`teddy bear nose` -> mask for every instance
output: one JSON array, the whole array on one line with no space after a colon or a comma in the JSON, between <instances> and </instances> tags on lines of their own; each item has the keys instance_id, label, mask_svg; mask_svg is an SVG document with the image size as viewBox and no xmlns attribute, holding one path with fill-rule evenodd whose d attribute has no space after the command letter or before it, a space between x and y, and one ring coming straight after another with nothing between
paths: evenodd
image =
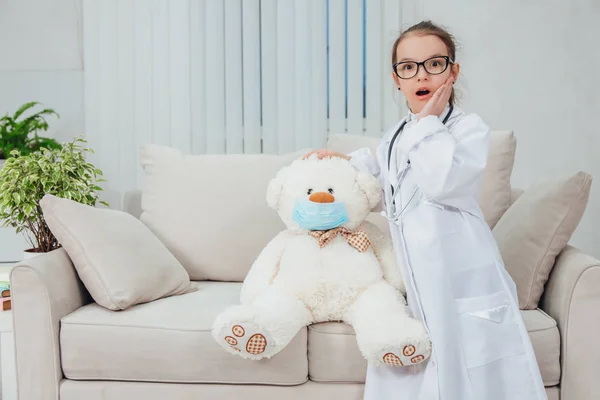
<instances>
[{"instance_id":1,"label":"teddy bear nose","mask_svg":"<svg viewBox=\"0 0 600 400\"><path fill-rule=\"evenodd\" d=\"M313 202L320 203L333 203L335 200L334 196L329 193L325 192L315 192L310 195L309 200Z\"/></svg>"}]
</instances>

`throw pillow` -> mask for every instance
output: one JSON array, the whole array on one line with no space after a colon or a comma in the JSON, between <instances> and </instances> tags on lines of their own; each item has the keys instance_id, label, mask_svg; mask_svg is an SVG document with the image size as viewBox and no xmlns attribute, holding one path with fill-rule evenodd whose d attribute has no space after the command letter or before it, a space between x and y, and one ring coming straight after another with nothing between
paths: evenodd
<instances>
[{"instance_id":1,"label":"throw pillow","mask_svg":"<svg viewBox=\"0 0 600 400\"><path fill-rule=\"evenodd\" d=\"M507 270L517 285L520 309L536 309L556 258L568 242L579 223L587 206L592 180L591 175L581 172L572 176L558 178L540 183L526 190L505 213L493 229L493 234L497 242Z\"/></svg>"},{"instance_id":2,"label":"throw pillow","mask_svg":"<svg viewBox=\"0 0 600 400\"><path fill-rule=\"evenodd\" d=\"M94 207L51 195L45 195L40 203L46 223L70 257L80 278L96 303L110 310L124 310L136 304L144 303L168 296L182 294L194 290L186 271L177 260L151 231L140 221L131 215L121 211Z\"/></svg>"}]
</instances>

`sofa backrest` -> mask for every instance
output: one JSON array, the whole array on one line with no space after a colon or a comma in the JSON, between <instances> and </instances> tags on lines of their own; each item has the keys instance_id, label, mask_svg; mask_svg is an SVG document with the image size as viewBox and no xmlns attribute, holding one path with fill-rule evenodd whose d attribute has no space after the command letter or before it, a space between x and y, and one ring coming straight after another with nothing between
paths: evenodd
<instances>
[{"instance_id":1,"label":"sofa backrest","mask_svg":"<svg viewBox=\"0 0 600 400\"><path fill-rule=\"evenodd\" d=\"M269 241L285 228L277 212L267 205L266 196L268 184L280 169L306 154L310 149L282 155L257 154L253 155L186 155L176 149L154 145L143 146L140 157L145 173L141 196L132 192L124 202L159 238L187 270L192 280L243 281L254 260Z\"/></svg>"},{"instance_id":2,"label":"sofa backrest","mask_svg":"<svg viewBox=\"0 0 600 400\"><path fill-rule=\"evenodd\" d=\"M149 144L141 150L141 159L145 172L145 180L143 189L125 193L124 210L141 219L161 240L184 266L193 280L242 281L259 253L270 240L285 227L276 212L268 207L266 201L266 187L279 169L305 154L308 150L282 155L186 155L175 149ZM482 189L482 208L489 224L493 226L511 204L510 176L514 160L515 140L512 132L494 132L491 136L489 160ZM330 136L327 147L341 151L348 152L365 145L372 148L377 145L379 138L343 134ZM389 230L386 219L373 212L369 219L385 231Z\"/></svg>"},{"instance_id":3,"label":"sofa backrest","mask_svg":"<svg viewBox=\"0 0 600 400\"><path fill-rule=\"evenodd\" d=\"M139 219L141 215L142 211L141 205L142 197L142 190L138 189L128 191L124 194L123 205L123 211L128 213Z\"/></svg>"}]
</instances>

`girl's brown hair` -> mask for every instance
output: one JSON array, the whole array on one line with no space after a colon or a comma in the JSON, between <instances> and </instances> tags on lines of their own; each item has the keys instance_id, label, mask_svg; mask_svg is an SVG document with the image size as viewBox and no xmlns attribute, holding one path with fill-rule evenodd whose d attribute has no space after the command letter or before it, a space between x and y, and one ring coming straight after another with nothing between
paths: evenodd
<instances>
[{"instance_id":1,"label":"girl's brown hair","mask_svg":"<svg viewBox=\"0 0 600 400\"><path fill-rule=\"evenodd\" d=\"M451 63L455 61L456 53L456 44L454 36L444 29L430 21L423 21L412 26L403 32L401 34L394 43L392 49L392 65L397 62L396 53L397 48L403 39L413 35L423 36L428 35L433 35L438 37L444 43L447 48ZM453 87L449 102L451 106L455 103L455 89Z\"/></svg>"}]
</instances>

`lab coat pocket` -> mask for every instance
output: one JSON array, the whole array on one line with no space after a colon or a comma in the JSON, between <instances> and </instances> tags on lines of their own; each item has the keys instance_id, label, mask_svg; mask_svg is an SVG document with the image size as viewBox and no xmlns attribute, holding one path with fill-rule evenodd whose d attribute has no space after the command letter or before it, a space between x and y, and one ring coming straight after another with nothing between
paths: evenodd
<instances>
[{"instance_id":1,"label":"lab coat pocket","mask_svg":"<svg viewBox=\"0 0 600 400\"><path fill-rule=\"evenodd\" d=\"M525 352L515 316L507 295L504 291L485 296L456 299L457 312L462 332L462 342L466 364L468 368L479 367L510 356Z\"/></svg>"}]
</instances>

